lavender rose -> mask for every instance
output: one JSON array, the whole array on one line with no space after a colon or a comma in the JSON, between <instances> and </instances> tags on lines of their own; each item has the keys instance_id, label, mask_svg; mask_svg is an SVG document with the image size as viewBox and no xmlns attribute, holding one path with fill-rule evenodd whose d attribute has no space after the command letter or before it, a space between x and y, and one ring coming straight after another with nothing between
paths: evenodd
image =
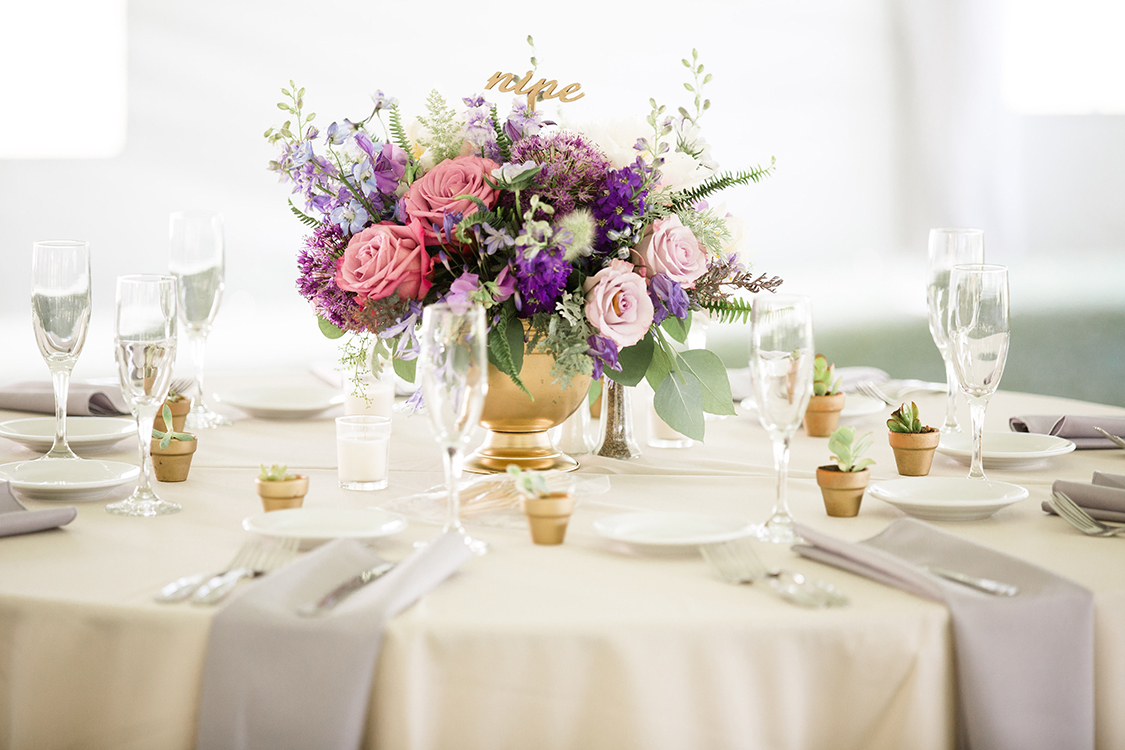
<instances>
[{"instance_id":1,"label":"lavender rose","mask_svg":"<svg viewBox=\"0 0 1125 750\"><path fill-rule=\"evenodd\" d=\"M354 294L361 305L368 299L381 299L397 292L401 298L422 299L431 287L432 259L425 250L420 226L402 226L387 222L369 227L351 238L344 253L338 260L335 280L338 287Z\"/></svg>"},{"instance_id":2,"label":"lavender rose","mask_svg":"<svg viewBox=\"0 0 1125 750\"><path fill-rule=\"evenodd\" d=\"M631 346L644 338L652 323L654 315L654 307L648 295L645 280L633 270L633 264L619 260L614 260L583 284L586 297L585 313L587 318L600 334L610 339L620 348Z\"/></svg>"},{"instance_id":3,"label":"lavender rose","mask_svg":"<svg viewBox=\"0 0 1125 750\"><path fill-rule=\"evenodd\" d=\"M493 161L475 156L464 155L438 163L421 178L412 184L404 197L404 209L410 223L421 224L427 244L442 244L441 232L446 214L470 215L477 210L477 206L466 198L454 200L458 195L471 195L479 199L490 208L494 207L498 198L498 191L489 186L484 180L484 176L499 166Z\"/></svg>"},{"instance_id":4,"label":"lavender rose","mask_svg":"<svg viewBox=\"0 0 1125 750\"><path fill-rule=\"evenodd\" d=\"M634 251L640 259L641 263L655 274L662 273L687 288L693 287L695 281L707 271L706 255L700 243L691 230L683 225L678 217L674 215L665 219L661 219L654 222Z\"/></svg>"}]
</instances>

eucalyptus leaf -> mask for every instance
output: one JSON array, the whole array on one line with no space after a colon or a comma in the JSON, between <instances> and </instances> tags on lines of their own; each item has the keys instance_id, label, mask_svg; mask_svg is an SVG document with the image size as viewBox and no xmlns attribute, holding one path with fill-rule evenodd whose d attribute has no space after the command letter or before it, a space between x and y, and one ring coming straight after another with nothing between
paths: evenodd
<instances>
[{"instance_id":1,"label":"eucalyptus leaf","mask_svg":"<svg viewBox=\"0 0 1125 750\"><path fill-rule=\"evenodd\" d=\"M690 315L682 320L672 315L667 316L660 327L675 340L680 343L686 343L687 337L690 330L692 317Z\"/></svg>"},{"instance_id":2,"label":"eucalyptus leaf","mask_svg":"<svg viewBox=\"0 0 1125 750\"><path fill-rule=\"evenodd\" d=\"M411 383L415 382L417 359L406 360L395 358L392 363L396 375L406 381Z\"/></svg>"},{"instance_id":3,"label":"eucalyptus leaf","mask_svg":"<svg viewBox=\"0 0 1125 750\"><path fill-rule=\"evenodd\" d=\"M686 351L676 356L682 368L696 377L700 383L702 390L702 409L709 413L720 415L734 415L735 413L731 391L726 369L719 357L708 349Z\"/></svg>"},{"instance_id":4,"label":"eucalyptus leaf","mask_svg":"<svg viewBox=\"0 0 1125 750\"><path fill-rule=\"evenodd\" d=\"M653 357L655 344L651 330L641 341L634 345L620 350L618 360L621 367L621 371L616 371L605 367L604 374L611 379L623 385L632 387L640 383L644 378Z\"/></svg>"},{"instance_id":5,"label":"eucalyptus leaf","mask_svg":"<svg viewBox=\"0 0 1125 750\"><path fill-rule=\"evenodd\" d=\"M345 331L341 329L323 317L318 317L318 325L321 332L327 339L337 339L341 337L345 334Z\"/></svg>"},{"instance_id":6,"label":"eucalyptus leaf","mask_svg":"<svg viewBox=\"0 0 1125 750\"><path fill-rule=\"evenodd\" d=\"M657 414L673 429L690 438L703 441L705 431L705 423L702 408L702 390L698 379L689 372L684 371L681 378L674 373L669 373L657 389L654 398L654 407Z\"/></svg>"},{"instance_id":7,"label":"eucalyptus leaf","mask_svg":"<svg viewBox=\"0 0 1125 750\"><path fill-rule=\"evenodd\" d=\"M654 353L645 377L653 391L656 391L672 369L673 362L666 347L657 347Z\"/></svg>"},{"instance_id":8,"label":"eucalyptus leaf","mask_svg":"<svg viewBox=\"0 0 1125 750\"><path fill-rule=\"evenodd\" d=\"M588 405L592 405L600 396L602 392L602 384L600 380L592 381L588 392L587 403Z\"/></svg>"}]
</instances>

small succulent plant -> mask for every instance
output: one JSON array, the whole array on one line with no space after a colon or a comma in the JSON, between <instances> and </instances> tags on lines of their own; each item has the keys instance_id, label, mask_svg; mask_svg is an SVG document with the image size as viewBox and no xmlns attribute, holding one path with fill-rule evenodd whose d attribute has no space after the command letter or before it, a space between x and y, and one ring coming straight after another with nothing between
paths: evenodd
<instances>
[{"instance_id":1,"label":"small succulent plant","mask_svg":"<svg viewBox=\"0 0 1125 750\"><path fill-rule=\"evenodd\" d=\"M842 378L835 378L834 365L829 363L823 355L817 354L814 360L813 396L831 396L839 393Z\"/></svg>"},{"instance_id":2,"label":"small succulent plant","mask_svg":"<svg viewBox=\"0 0 1125 750\"><path fill-rule=\"evenodd\" d=\"M547 484L546 477L541 473L533 470L523 471L517 464L510 464L507 469L507 473L512 476L518 493L524 497L533 498L548 497L551 493Z\"/></svg>"},{"instance_id":3,"label":"small succulent plant","mask_svg":"<svg viewBox=\"0 0 1125 750\"><path fill-rule=\"evenodd\" d=\"M829 438L828 446L839 470L843 472L858 472L875 463L871 458L860 458L872 444L871 433L865 433L857 438L853 427L844 426L838 428Z\"/></svg>"},{"instance_id":4,"label":"small succulent plant","mask_svg":"<svg viewBox=\"0 0 1125 750\"><path fill-rule=\"evenodd\" d=\"M166 401L176 403L186 399L186 396L174 390L169 390L168 397L167 395Z\"/></svg>"},{"instance_id":5,"label":"small succulent plant","mask_svg":"<svg viewBox=\"0 0 1125 750\"><path fill-rule=\"evenodd\" d=\"M891 414L891 418L887 420L887 426L891 432L899 433L914 434L932 432L934 428L927 426L923 426L919 418L918 408L915 402L911 402L909 407L904 403Z\"/></svg>"},{"instance_id":6,"label":"small succulent plant","mask_svg":"<svg viewBox=\"0 0 1125 750\"><path fill-rule=\"evenodd\" d=\"M297 475L287 473L287 465L279 465L275 464L268 466L261 464L258 478L263 481L286 481L296 479Z\"/></svg>"},{"instance_id":7,"label":"small succulent plant","mask_svg":"<svg viewBox=\"0 0 1125 750\"><path fill-rule=\"evenodd\" d=\"M161 450L167 449L173 439L180 441L191 441L196 440L194 436L188 433L176 432L172 430L172 414L167 404L163 405L161 415L165 425L165 431L160 431L153 428L152 437L160 440L159 446Z\"/></svg>"}]
</instances>

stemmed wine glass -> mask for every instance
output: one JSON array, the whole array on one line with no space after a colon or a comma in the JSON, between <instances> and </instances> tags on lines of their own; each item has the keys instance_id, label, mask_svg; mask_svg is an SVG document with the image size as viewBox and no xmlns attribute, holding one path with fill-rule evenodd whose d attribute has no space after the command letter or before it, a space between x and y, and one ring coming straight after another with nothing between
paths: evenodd
<instances>
[{"instance_id":1,"label":"stemmed wine glass","mask_svg":"<svg viewBox=\"0 0 1125 750\"><path fill-rule=\"evenodd\" d=\"M170 272L179 280L179 319L188 332L195 380L196 399L187 417L186 426L190 429L205 429L233 424L230 420L211 410L205 402L203 383L205 344L219 306L224 286L224 245L222 220L218 214L207 212L175 212L170 216Z\"/></svg>"},{"instance_id":2,"label":"stemmed wine glass","mask_svg":"<svg viewBox=\"0 0 1125 750\"><path fill-rule=\"evenodd\" d=\"M972 463L968 478L985 480L982 463L982 439L987 403L998 387L1005 364L1009 343L1009 293L1007 267L999 265L972 264L954 266L950 274L949 295L949 344L956 377L961 390L969 401L973 438Z\"/></svg>"},{"instance_id":3,"label":"stemmed wine glass","mask_svg":"<svg viewBox=\"0 0 1125 750\"><path fill-rule=\"evenodd\" d=\"M792 517L787 503L787 478L790 439L801 422L813 390L813 372L814 352L810 303L807 297L783 296L759 296L754 300L751 315L750 371L760 422L769 434L773 443L775 466L778 476L777 499L770 517L763 526L756 527L755 536L764 541L790 543L797 540Z\"/></svg>"},{"instance_id":4,"label":"stemmed wine glass","mask_svg":"<svg viewBox=\"0 0 1125 750\"><path fill-rule=\"evenodd\" d=\"M54 442L49 452L41 459L68 459L81 460L70 448L67 441L66 411L71 373L84 344L91 312L91 284L88 241L53 240L34 243L33 259L32 319L37 345L51 373L54 392L56 425Z\"/></svg>"},{"instance_id":5,"label":"stemmed wine glass","mask_svg":"<svg viewBox=\"0 0 1125 750\"><path fill-rule=\"evenodd\" d=\"M153 275L119 276L117 283L115 326L115 354L123 395L137 420L141 468L137 486L132 495L124 500L106 506L107 512L131 516L155 516L178 512L182 506L160 499L152 490L151 432L157 411L166 399L172 376L176 349L176 279L171 276Z\"/></svg>"},{"instance_id":6,"label":"stemmed wine glass","mask_svg":"<svg viewBox=\"0 0 1125 750\"><path fill-rule=\"evenodd\" d=\"M463 453L473 429L479 420L488 386L487 355L487 332L484 308L478 305L456 308L440 303L424 308L422 321L417 369L427 413L435 436L442 447L449 499L445 531L458 531L475 554L484 554L489 549L486 542L468 537L460 520L459 483L462 475Z\"/></svg>"},{"instance_id":7,"label":"stemmed wine glass","mask_svg":"<svg viewBox=\"0 0 1125 750\"><path fill-rule=\"evenodd\" d=\"M961 264L978 264L984 262L983 230L967 228L935 228L930 231L928 249L929 253L927 287L927 295L930 333L945 363L947 384L947 402L946 417L942 429L942 433L961 432L956 413L958 387L949 348L948 326L949 314L949 275L953 266Z\"/></svg>"}]
</instances>

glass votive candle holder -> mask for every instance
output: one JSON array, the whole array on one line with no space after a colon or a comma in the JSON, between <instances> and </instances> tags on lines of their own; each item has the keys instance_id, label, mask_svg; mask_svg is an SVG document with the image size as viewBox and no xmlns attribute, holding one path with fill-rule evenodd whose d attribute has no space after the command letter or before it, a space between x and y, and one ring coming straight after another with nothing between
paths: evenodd
<instances>
[{"instance_id":1,"label":"glass votive candle holder","mask_svg":"<svg viewBox=\"0 0 1125 750\"><path fill-rule=\"evenodd\" d=\"M350 415L336 418L338 476L341 488L349 490L371 491L385 489L389 480L389 450L391 431L391 420L387 417L371 415Z\"/></svg>"}]
</instances>

